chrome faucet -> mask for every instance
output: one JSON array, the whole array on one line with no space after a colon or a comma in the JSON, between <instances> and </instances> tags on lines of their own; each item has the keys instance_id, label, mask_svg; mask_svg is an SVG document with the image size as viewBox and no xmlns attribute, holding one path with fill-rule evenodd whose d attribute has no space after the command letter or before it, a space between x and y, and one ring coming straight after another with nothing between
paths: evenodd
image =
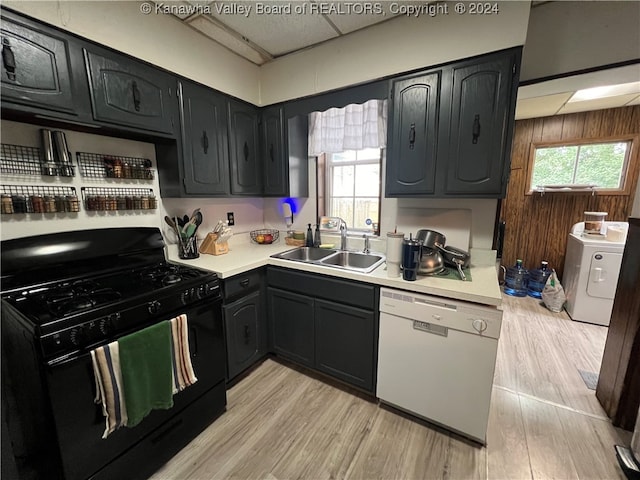
<instances>
[{"instance_id":1,"label":"chrome faucet","mask_svg":"<svg viewBox=\"0 0 640 480\"><path fill-rule=\"evenodd\" d=\"M340 219L340 229L341 241L340 250L347 250L347 226L345 221L341 218Z\"/></svg>"},{"instance_id":2,"label":"chrome faucet","mask_svg":"<svg viewBox=\"0 0 640 480\"><path fill-rule=\"evenodd\" d=\"M369 254L370 252L370 236L366 234L363 235L364 240L364 244L363 253L365 254Z\"/></svg>"}]
</instances>

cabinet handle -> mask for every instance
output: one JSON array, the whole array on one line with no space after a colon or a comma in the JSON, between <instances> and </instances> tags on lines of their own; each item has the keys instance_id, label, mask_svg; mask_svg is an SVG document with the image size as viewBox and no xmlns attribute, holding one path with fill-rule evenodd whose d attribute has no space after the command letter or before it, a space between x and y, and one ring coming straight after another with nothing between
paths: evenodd
<instances>
[{"instance_id":1,"label":"cabinet handle","mask_svg":"<svg viewBox=\"0 0 640 480\"><path fill-rule=\"evenodd\" d=\"M9 41L7 38L2 38L2 54L3 64L6 71L7 75L10 80L15 81L16 79L15 71L16 69L15 56L13 52Z\"/></svg>"},{"instance_id":2,"label":"cabinet handle","mask_svg":"<svg viewBox=\"0 0 640 480\"><path fill-rule=\"evenodd\" d=\"M202 145L204 154L207 154L208 152L209 144L208 137L205 130L203 130L202 137Z\"/></svg>"},{"instance_id":3,"label":"cabinet handle","mask_svg":"<svg viewBox=\"0 0 640 480\"><path fill-rule=\"evenodd\" d=\"M132 87L132 91L133 97L134 107L136 111L140 111L140 102L141 104L140 96L140 92L137 86L137 82L133 80Z\"/></svg>"},{"instance_id":4,"label":"cabinet handle","mask_svg":"<svg viewBox=\"0 0 640 480\"><path fill-rule=\"evenodd\" d=\"M415 139L416 135L415 128L415 123L412 123L410 127L409 138L409 149L413 150L415 146Z\"/></svg>"},{"instance_id":5,"label":"cabinet handle","mask_svg":"<svg viewBox=\"0 0 640 480\"><path fill-rule=\"evenodd\" d=\"M248 278L246 278L240 281L240 285L245 288L249 287L250 281Z\"/></svg>"},{"instance_id":6,"label":"cabinet handle","mask_svg":"<svg viewBox=\"0 0 640 480\"><path fill-rule=\"evenodd\" d=\"M271 162L273 163L275 159L274 158L274 147L272 143L271 143L269 147L269 154Z\"/></svg>"},{"instance_id":7,"label":"cabinet handle","mask_svg":"<svg viewBox=\"0 0 640 480\"><path fill-rule=\"evenodd\" d=\"M250 330L248 325L244 325L244 333L245 345L247 345L249 344L250 336Z\"/></svg>"},{"instance_id":8,"label":"cabinet handle","mask_svg":"<svg viewBox=\"0 0 640 480\"><path fill-rule=\"evenodd\" d=\"M247 141L246 142L245 140L243 149L244 157L245 161L248 161L249 155L249 147Z\"/></svg>"},{"instance_id":9,"label":"cabinet handle","mask_svg":"<svg viewBox=\"0 0 640 480\"><path fill-rule=\"evenodd\" d=\"M477 144L480 134L481 129L480 122L480 116L481 115L477 114L474 119L473 128L472 134L473 134L472 142L473 144Z\"/></svg>"}]
</instances>

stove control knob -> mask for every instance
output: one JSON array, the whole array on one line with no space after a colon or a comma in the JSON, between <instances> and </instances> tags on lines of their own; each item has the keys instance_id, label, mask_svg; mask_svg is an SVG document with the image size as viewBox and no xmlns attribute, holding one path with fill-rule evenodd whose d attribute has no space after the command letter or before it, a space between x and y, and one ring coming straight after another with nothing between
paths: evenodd
<instances>
[{"instance_id":1,"label":"stove control knob","mask_svg":"<svg viewBox=\"0 0 640 480\"><path fill-rule=\"evenodd\" d=\"M189 290L186 290L181 294L180 299L183 305L186 305L189 301L190 297L189 292Z\"/></svg>"},{"instance_id":2,"label":"stove control knob","mask_svg":"<svg viewBox=\"0 0 640 480\"><path fill-rule=\"evenodd\" d=\"M85 330L84 326L79 326L79 327L72 329L70 333L70 337L71 343L75 346L80 346L84 345L87 340L88 335Z\"/></svg>"},{"instance_id":3,"label":"stove control knob","mask_svg":"<svg viewBox=\"0 0 640 480\"><path fill-rule=\"evenodd\" d=\"M198 299L201 299L205 297L207 293L206 286L204 285L198 286L196 294Z\"/></svg>"},{"instance_id":4,"label":"stove control knob","mask_svg":"<svg viewBox=\"0 0 640 480\"><path fill-rule=\"evenodd\" d=\"M474 319L472 323L473 327L477 332L482 333L486 330L488 326L486 321L483 319Z\"/></svg>"},{"instance_id":5,"label":"stove control knob","mask_svg":"<svg viewBox=\"0 0 640 480\"><path fill-rule=\"evenodd\" d=\"M148 303L148 310L150 314L155 314L159 312L160 311L161 305L159 301L154 300L154 301Z\"/></svg>"},{"instance_id":6,"label":"stove control knob","mask_svg":"<svg viewBox=\"0 0 640 480\"><path fill-rule=\"evenodd\" d=\"M108 335L114 331L114 327L113 322L120 314L114 314L107 317L102 318L99 323L99 328L100 332L104 335Z\"/></svg>"}]
</instances>

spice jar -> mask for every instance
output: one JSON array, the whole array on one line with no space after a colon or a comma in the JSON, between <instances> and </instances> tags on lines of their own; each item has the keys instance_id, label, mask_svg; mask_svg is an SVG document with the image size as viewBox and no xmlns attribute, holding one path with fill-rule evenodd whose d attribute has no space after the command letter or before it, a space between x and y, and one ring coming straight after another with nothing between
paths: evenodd
<instances>
[{"instance_id":1,"label":"spice jar","mask_svg":"<svg viewBox=\"0 0 640 480\"><path fill-rule=\"evenodd\" d=\"M7 194L2 194L1 197L1 213L4 214L13 214L14 212L12 200L11 196Z\"/></svg>"},{"instance_id":2,"label":"spice jar","mask_svg":"<svg viewBox=\"0 0 640 480\"><path fill-rule=\"evenodd\" d=\"M106 197L102 195L98 195L96 196L95 197L95 210L103 211L106 210Z\"/></svg>"},{"instance_id":3,"label":"spice jar","mask_svg":"<svg viewBox=\"0 0 640 480\"><path fill-rule=\"evenodd\" d=\"M125 196L126 209L128 210L132 210L134 207L133 197L131 196Z\"/></svg>"},{"instance_id":4,"label":"spice jar","mask_svg":"<svg viewBox=\"0 0 640 480\"><path fill-rule=\"evenodd\" d=\"M116 178L122 178L123 176L123 169L121 160L117 159L112 159L113 169L113 176Z\"/></svg>"},{"instance_id":5,"label":"spice jar","mask_svg":"<svg viewBox=\"0 0 640 480\"><path fill-rule=\"evenodd\" d=\"M45 209L44 206L44 200L42 196L36 194L31 196L31 202L34 214L35 213L43 213Z\"/></svg>"},{"instance_id":6,"label":"spice jar","mask_svg":"<svg viewBox=\"0 0 640 480\"><path fill-rule=\"evenodd\" d=\"M140 196L134 196L133 199L133 209L138 209L136 210L142 209L142 200Z\"/></svg>"},{"instance_id":7,"label":"spice jar","mask_svg":"<svg viewBox=\"0 0 640 480\"><path fill-rule=\"evenodd\" d=\"M112 211L117 209L117 204L116 197L114 196L107 196L106 199L106 210Z\"/></svg>"},{"instance_id":8,"label":"spice jar","mask_svg":"<svg viewBox=\"0 0 640 480\"><path fill-rule=\"evenodd\" d=\"M158 202L156 197L153 194L149 196L149 209L157 209L158 205Z\"/></svg>"},{"instance_id":9,"label":"spice jar","mask_svg":"<svg viewBox=\"0 0 640 480\"><path fill-rule=\"evenodd\" d=\"M116 199L116 209L119 210L123 210L127 209L126 202L126 200L124 196L118 196Z\"/></svg>"},{"instance_id":10,"label":"spice jar","mask_svg":"<svg viewBox=\"0 0 640 480\"><path fill-rule=\"evenodd\" d=\"M132 175L132 167L126 160L122 162L122 177L125 178L133 178Z\"/></svg>"},{"instance_id":11,"label":"spice jar","mask_svg":"<svg viewBox=\"0 0 640 480\"><path fill-rule=\"evenodd\" d=\"M27 213L27 204L26 197L21 195L14 195L12 198L13 209L13 213Z\"/></svg>"},{"instance_id":12,"label":"spice jar","mask_svg":"<svg viewBox=\"0 0 640 480\"><path fill-rule=\"evenodd\" d=\"M66 210L66 204L65 197L60 195L56 196L55 197L56 212L65 212Z\"/></svg>"},{"instance_id":13,"label":"spice jar","mask_svg":"<svg viewBox=\"0 0 640 480\"><path fill-rule=\"evenodd\" d=\"M66 197L66 210L69 212L78 212L79 210L79 201L77 196L75 195L69 195L67 196Z\"/></svg>"},{"instance_id":14,"label":"spice jar","mask_svg":"<svg viewBox=\"0 0 640 480\"><path fill-rule=\"evenodd\" d=\"M44 204L44 212L47 213L54 213L56 212L56 208L55 199L53 196L44 196L43 202Z\"/></svg>"},{"instance_id":15,"label":"spice jar","mask_svg":"<svg viewBox=\"0 0 640 480\"><path fill-rule=\"evenodd\" d=\"M141 196L141 208L145 210L148 210L149 208L149 197L145 195L143 196Z\"/></svg>"}]
</instances>

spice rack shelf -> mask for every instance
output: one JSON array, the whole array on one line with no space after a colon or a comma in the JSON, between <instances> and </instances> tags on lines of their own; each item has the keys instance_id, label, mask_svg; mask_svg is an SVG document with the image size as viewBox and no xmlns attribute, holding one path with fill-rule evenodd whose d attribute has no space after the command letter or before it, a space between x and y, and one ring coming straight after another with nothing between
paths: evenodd
<instances>
[{"instance_id":1,"label":"spice rack shelf","mask_svg":"<svg viewBox=\"0 0 640 480\"><path fill-rule=\"evenodd\" d=\"M59 186L10 185L0 185L1 199L1 210L2 214L18 214L33 213L37 214L46 213L63 213L70 212L74 213L79 211L79 201L75 187Z\"/></svg>"},{"instance_id":2,"label":"spice rack shelf","mask_svg":"<svg viewBox=\"0 0 640 480\"><path fill-rule=\"evenodd\" d=\"M82 187L81 191L84 204L87 211L147 210L155 210L158 206L158 201L154 194L153 189L137 188L101 187Z\"/></svg>"},{"instance_id":3,"label":"spice rack shelf","mask_svg":"<svg viewBox=\"0 0 640 480\"><path fill-rule=\"evenodd\" d=\"M104 178L124 180L154 180L154 173L151 160L142 158L100 154L83 152L77 152L76 155L81 175L86 178Z\"/></svg>"},{"instance_id":4,"label":"spice rack shelf","mask_svg":"<svg viewBox=\"0 0 640 480\"><path fill-rule=\"evenodd\" d=\"M0 173L7 174L13 174L37 176L50 176L71 177L75 177L75 167L70 164L63 164L52 162L45 162L41 150L35 147L7 144L1 144L0 163Z\"/></svg>"}]
</instances>

